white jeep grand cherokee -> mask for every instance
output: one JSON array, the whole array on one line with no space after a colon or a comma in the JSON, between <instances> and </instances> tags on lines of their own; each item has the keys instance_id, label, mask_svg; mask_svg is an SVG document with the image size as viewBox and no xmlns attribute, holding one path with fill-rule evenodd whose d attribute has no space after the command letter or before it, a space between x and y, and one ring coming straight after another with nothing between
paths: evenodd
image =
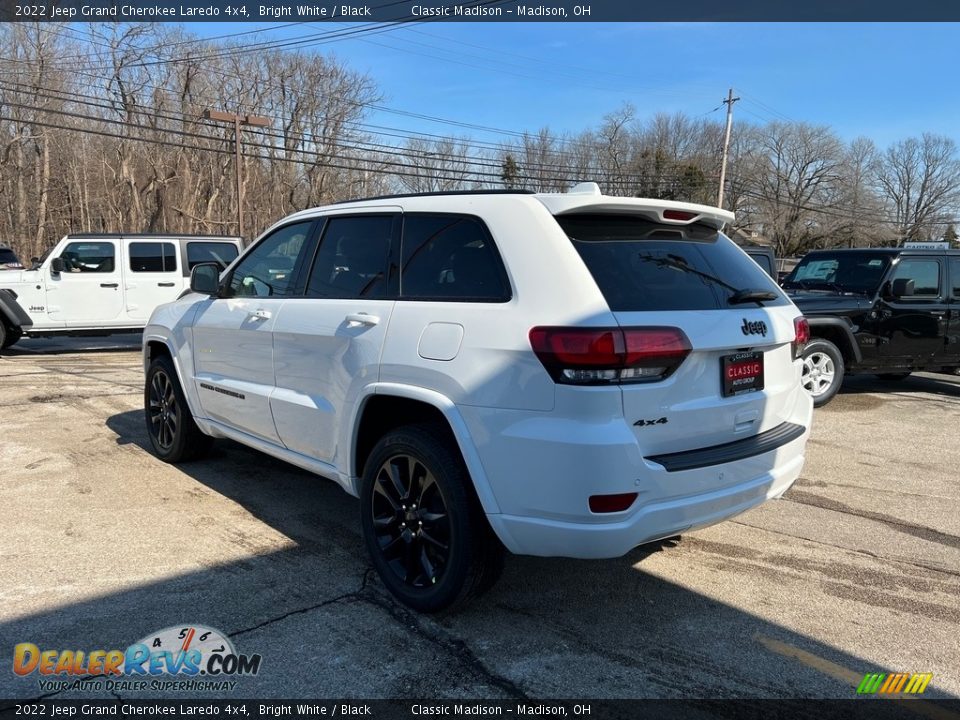
<instances>
[{"instance_id":1,"label":"white jeep grand cherokee","mask_svg":"<svg viewBox=\"0 0 960 720\"><path fill-rule=\"evenodd\" d=\"M420 611L438 611L491 585L502 564L503 548L518 554L596 558L619 557L637 545L722 521L786 491L801 471L812 412L811 397L801 389L799 354L809 332L800 313L762 269L719 231L733 214L710 207L665 201L603 196L591 182L565 194L484 191L368 199L298 212L271 227L221 275L216 265L198 266L191 277L194 293L156 309L144 333L146 423L152 444L160 458L173 463L199 456L214 436L230 438L335 481L360 500L363 534L373 562L387 587L404 602Z\"/></svg>"}]
</instances>

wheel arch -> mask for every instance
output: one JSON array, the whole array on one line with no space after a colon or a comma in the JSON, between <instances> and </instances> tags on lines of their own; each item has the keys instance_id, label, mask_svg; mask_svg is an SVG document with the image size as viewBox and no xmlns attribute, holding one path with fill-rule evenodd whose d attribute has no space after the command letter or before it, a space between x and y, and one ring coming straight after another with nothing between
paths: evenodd
<instances>
[{"instance_id":1,"label":"wheel arch","mask_svg":"<svg viewBox=\"0 0 960 720\"><path fill-rule=\"evenodd\" d=\"M853 332L848 322L841 318L825 317L807 317L810 328L812 338L818 338L829 341L837 347L842 356L846 367L862 361L862 355Z\"/></svg>"},{"instance_id":2,"label":"wheel arch","mask_svg":"<svg viewBox=\"0 0 960 720\"><path fill-rule=\"evenodd\" d=\"M143 337L143 364L145 377L152 361L157 357L162 355L168 357L172 362L181 388L187 401L188 407L198 424L203 424L204 420L194 386L190 373L185 372L180 356L173 349L173 344L169 338L157 333L145 331Z\"/></svg>"},{"instance_id":3,"label":"wheel arch","mask_svg":"<svg viewBox=\"0 0 960 720\"><path fill-rule=\"evenodd\" d=\"M500 512L481 461L466 424L455 404L443 394L423 388L398 384L379 384L369 387L356 404L355 416L348 426L351 430L348 472L354 496L359 494L359 481L366 460L378 439L390 429L413 423L428 421L442 422L449 431L469 472L477 496L485 513L492 514Z\"/></svg>"},{"instance_id":4,"label":"wheel arch","mask_svg":"<svg viewBox=\"0 0 960 720\"><path fill-rule=\"evenodd\" d=\"M10 289L0 289L0 322L2 322L12 329L19 329L23 331L28 331L34 323L30 317L17 301L16 296Z\"/></svg>"}]
</instances>

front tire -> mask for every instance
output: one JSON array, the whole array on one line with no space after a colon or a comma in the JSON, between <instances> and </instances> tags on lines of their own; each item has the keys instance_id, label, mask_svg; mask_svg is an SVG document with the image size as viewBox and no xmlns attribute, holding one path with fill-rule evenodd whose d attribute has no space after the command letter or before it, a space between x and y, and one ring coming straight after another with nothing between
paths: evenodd
<instances>
[{"instance_id":1,"label":"front tire","mask_svg":"<svg viewBox=\"0 0 960 720\"><path fill-rule=\"evenodd\" d=\"M808 343L804 349L802 356L803 367L801 382L805 390L812 396L814 407L821 407L827 404L837 393L842 383L845 369L842 355L837 347L829 341L821 338L815 338Z\"/></svg>"},{"instance_id":2,"label":"front tire","mask_svg":"<svg viewBox=\"0 0 960 720\"><path fill-rule=\"evenodd\" d=\"M144 395L144 403L147 431L152 447L159 458L170 464L196 459L206 453L213 439L202 433L194 422L172 361L168 356L160 356L151 361L146 375Z\"/></svg>"},{"instance_id":3,"label":"front tire","mask_svg":"<svg viewBox=\"0 0 960 720\"><path fill-rule=\"evenodd\" d=\"M443 426L431 423L402 427L388 433L375 446L365 464L360 491L363 535L371 559L385 585L400 601L418 611L432 613L463 603L481 593L494 583L502 568L504 550L490 528L471 485L471 480L454 441Z\"/></svg>"}]
</instances>

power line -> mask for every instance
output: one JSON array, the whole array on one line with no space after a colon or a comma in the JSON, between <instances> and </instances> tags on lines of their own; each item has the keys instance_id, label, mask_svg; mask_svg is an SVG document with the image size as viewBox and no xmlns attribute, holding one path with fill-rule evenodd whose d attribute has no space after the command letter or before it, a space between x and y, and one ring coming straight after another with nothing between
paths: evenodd
<instances>
[{"instance_id":1,"label":"power line","mask_svg":"<svg viewBox=\"0 0 960 720\"><path fill-rule=\"evenodd\" d=\"M626 76L583 69L582 71L594 77L586 78L574 72L565 72L552 62L512 53L505 53L495 49L471 43L457 41L457 45L479 48L490 53L510 55L525 59L525 64L513 63L497 59L488 54L483 56L464 52L459 48L452 50L394 35L394 40L430 49L437 52L453 54L463 57L473 58L512 69L505 70L487 65L481 65L463 60L396 46L385 42L358 38L360 42L401 52L439 60L465 66L528 79L543 80L543 73L532 74L523 70L529 70L531 62L547 66L552 77L566 78L572 84L610 92L624 92L637 93L641 89L637 86L611 88L596 82L596 74L609 74L618 78L631 79ZM672 91L647 87L645 91L668 96L687 96L680 91ZM406 31L440 39L445 39L440 36L408 28L402 28Z\"/></svg>"},{"instance_id":2,"label":"power line","mask_svg":"<svg viewBox=\"0 0 960 720\"><path fill-rule=\"evenodd\" d=\"M232 150L223 148L190 146L185 144L156 138L138 137L132 137L90 128L81 128L74 126L34 120L32 124L41 127L77 132L136 142L140 142L191 150L199 150L229 155L233 154ZM388 171L375 167L363 167L342 165L334 163L326 163L327 167L346 170L380 173L404 177L423 178L422 174L405 172L393 170ZM281 162L292 163L300 165L305 164L300 160L279 157L274 157L243 151L243 157ZM464 178L432 174L430 179L455 182L465 182ZM0 120L11 121L17 121L13 118L0 115ZM154 128L142 127L149 130Z\"/></svg>"},{"instance_id":3,"label":"power line","mask_svg":"<svg viewBox=\"0 0 960 720\"><path fill-rule=\"evenodd\" d=\"M155 51L162 50L169 51L174 48L181 47L185 45L203 43L212 43L217 40L260 34L294 26L311 24L309 20L279 24L270 27L209 37L197 37L170 43L166 42L139 49L145 54L150 54L158 57ZM94 25L86 25L87 34L82 36L78 30L65 26L57 28L71 33L85 42L112 50L116 48L108 42L112 39L101 33L95 33ZM71 56L61 56L57 59L61 62L67 60L90 60L90 54L80 54ZM95 35L106 42L98 42L93 39ZM47 27L48 31L52 31Z\"/></svg>"},{"instance_id":4,"label":"power line","mask_svg":"<svg viewBox=\"0 0 960 720\"><path fill-rule=\"evenodd\" d=\"M863 213L864 212L846 213L829 206L814 207L803 203L795 203L791 201L787 203L790 207L840 219L855 221L866 221L878 224L899 226L903 223L889 218L889 214L883 216ZM738 190L741 194L754 199L770 202L771 198L754 191L747 190L745 184L739 184ZM936 219L936 223L941 224L957 223L958 220L951 218ZM732 185L737 184L732 181Z\"/></svg>"},{"instance_id":5,"label":"power line","mask_svg":"<svg viewBox=\"0 0 960 720\"><path fill-rule=\"evenodd\" d=\"M772 117L791 122L797 122L795 119L762 102L750 95L738 90L745 101L756 105L763 109Z\"/></svg>"},{"instance_id":6,"label":"power line","mask_svg":"<svg viewBox=\"0 0 960 720\"><path fill-rule=\"evenodd\" d=\"M423 120L434 123L474 130L516 138L523 138L531 133L526 132L488 126L403 110L389 107L378 104L358 102L344 99L343 103L360 108L367 108L394 115ZM175 94L172 90L149 83L141 83L142 87L159 91L169 95ZM74 69L71 73L98 80L103 80L102 76ZM245 80L250 79L222 71L221 75L234 79ZM207 104L223 101L220 99L208 97L203 101ZM266 115L272 119L283 121L284 118ZM5 58L14 62L26 63L27 61ZM255 108L248 106L251 111L262 112Z\"/></svg>"},{"instance_id":7,"label":"power line","mask_svg":"<svg viewBox=\"0 0 960 720\"><path fill-rule=\"evenodd\" d=\"M379 160L374 158L361 158L347 157L342 159L355 163L350 165L334 161L322 153L303 151L304 155L322 157L326 167L338 169L423 179L423 172L407 172L412 169L423 169L414 164ZM200 146L153 137L135 137L92 128L30 119L30 125L136 142L140 142L189 150L210 152L230 155L234 152L226 147ZM210 141L222 144L224 139L202 134L119 121L110 121L77 113L34 107L18 103L6 102L8 106L78 119L124 126L148 131ZM862 213L845 213L828 206L815 207L802 203L791 203L791 207L825 216L854 221L864 221L899 227L902 223L889 217ZM486 181L475 178L492 178L495 174L472 171L466 171L453 175L440 171L431 171L430 179L447 182L478 182L482 185ZM242 155L247 158L303 165L305 160L252 152L251 149L276 149L272 147L244 142ZM749 189L746 184L734 183L742 195L756 200L769 201L768 197ZM950 217L936 219L937 224L958 223L957 219ZM570 182L569 178L541 178L551 182ZM14 117L0 116L0 121L19 122L23 121ZM535 180L539 178L522 176L518 179ZM498 176L494 184L499 182Z\"/></svg>"},{"instance_id":8,"label":"power line","mask_svg":"<svg viewBox=\"0 0 960 720\"><path fill-rule=\"evenodd\" d=\"M209 52L181 57L158 57L156 60L129 64L130 68L147 67L217 59L270 50L289 48L302 49L322 45L333 41L365 34L378 34L390 31L407 23L426 22L431 19L408 14L392 21L364 23L356 27L314 33L293 38L281 38L218 48L211 48ZM470 0L463 6L470 7L495 6L503 4L509 0ZM378 9L405 3L395 1L373 6ZM219 36L225 38L233 35ZM152 54L145 50L144 54Z\"/></svg>"},{"instance_id":9,"label":"power line","mask_svg":"<svg viewBox=\"0 0 960 720\"><path fill-rule=\"evenodd\" d=\"M184 137L223 143L225 138L169 128L163 128L117 120L109 120L67 111L33 107L20 103L14 103L7 101L6 106L79 119L98 122ZM371 171L410 177L424 177L422 172L415 173L397 172L390 170L383 170L382 167L423 170L421 166L412 162L407 163L373 158L361 158L344 156L342 159L369 165L376 164L377 168L366 168L338 164L326 153L302 149L297 151L298 155L322 159L324 166L339 169ZM483 178L500 183L500 174L475 170L465 169L462 173L465 177L457 177L449 174L452 170L447 169L430 169L430 177L441 180L458 181L465 181L469 178ZM54 125L52 126L79 132L85 132L134 141L143 140L143 138L98 131L83 127ZM244 152L243 156L303 165L307 162L302 159L271 155L256 154ZM568 178L522 176L518 179L563 183L569 182ZM159 142L191 150L209 150L214 148L168 142ZM244 143L245 147L253 147L270 150L278 150L275 146ZM46 126L43 122L31 120L31 124ZM7 121L21 122L13 118L4 117ZM410 157L411 161L423 158ZM231 153L230 149L221 152Z\"/></svg>"},{"instance_id":10,"label":"power line","mask_svg":"<svg viewBox=\"0 0 960 720\"><path fill-rule=\"evenodd\" d=\"M427 133L417 133L413 134L397 131L401 134L381 133L382 126L378 126L348 121L343 124L354 130L358 128L363 132L372 131L376 135L383 134L412 141L428 137L446 141L453 141L464 147L476 149L482 152L513 153L523 150L514 145L488 143L436 135ZM33 92L37 89L41 89L63 95L80 97L101 102L115 102L108 98L62 90L49 88L35 84L25 84L0 80L9 84L15 85ZM565 159L578 162L579 157L574 157L570 152L554 148L549 152L557 158L558 164L553 167L565 170L567 166L559 164ZM170 89L145 83L144 87L172 96L179 100L179 94ZM261 114L284 125L287 125L287 118L273 115L258 110L256 114ZM554 137L552 140L561 147L575 140L566 140ZM148 108L144 108L142 112L163 116L163 112ZM590 143L587 147L599 152L604 149L598 143ZM203 103L197 103L206 105L222 102L218 99L208 100L201 96ZM182 121L188 120L183 117L175 117L167 115L171 119ZM530 133L523 133L522 140L530 137ZM113 106L100 106L105 109L116 110ZM197 118L189 118L190 122L195 122ZM545 163L540 163L539 167L547 167ZM296 133L297 136L304 137L303 133ZM392 146L382 145L382 147L394 147Z\"/></svg>"},{"instance_id":11,"label":"power line","mask_svg":"<svg viewBox=\"0 0 960 720\"><path fill-rule=\"evenodd\" d=\"M225 138L187 131L85 115L69 111L35 107L21 103L7 102L10 107L48 113L91 121L217 142L224 142ZM424 159L436 157L434 153L421 154L411 150L405 152L395 149L391 151L374 151L384 154L396 156L410 162L387 161L381 158L367 158L343 155L342 159L360 163L375 163L381 166L422 169ZM519 180L565 184L573 181L572 170L563 166L524 164L522 168L528 172L539 173L518 175ZM464 162L468 167L461 170L455 170L449 167L429 168L430 173L459 172L470 177L499 182L502 173L481 171L475 168L482 167L501 169L497 162L487 162L478 158L446 156ZM690 185L691 179L682 175L660 174L653 178L640 174L627 174L616 176L605 172L594 170L588 174L599 181L607 183L627 181L630 185L653 181L670 184L682 181ZM339 166L331 162L331 153L307 150L302 148L291 152L301 156L322 159L324 165L349 170L350 166ZM327 142L329 146L351 151L369 152L368 148L343 143ZM278 157L274 155L251 155L267 159L308 164L304 158ZM243 143L273 152L285 150L272 144L258 144ZM264 130L258 130L247 134L283 139ZM183 118L153 113L155 117L183 121ZM197 125L219 129L216 125L189 120ZM43 125L37 121L7 118L15 122L26 122ZM184 145L185 149L205 150L210 148ZM120 135L113 136L137 141L142 138ZM71 131L84 132L86 128L71 126ZM700 184L706 185L711 180L704 177ZM85 104L102 108L107 107L94 103ZM422 173L416 173L415 177L422 177ZM547 175L558 171L562 174ZM37 95L46 99L51 96ZM441 179L453 179L448 176Z\"/></svg>"},{"instance_id":12,"label":"power line","mask_svg":"<svg viewBox=\"0 0 960 720\"><path fill-rule=\"evenodd\" d=\"M367 107L376 111L459 128L519 139L531 134L527 131L520 131L440 117L433 115L394 108L378 104L368 103L352 103L363 107ZM171 62L179 62L202 61L215 56L189 55L185 57L164 60L160 59L153 63L133 63L127 68L142 67L148 65ZM284 42L280 40L260 44L243 46L239 46L245 50L260 49L261 45ZM220 75L243 81L247 78L221 70ZM476 0L476 5L487 4L499 4L507 0ZM562 146L568 142L562 138L555 138L556 142ZM403 25L403 22L398 21L390 26L387 30ZM208 98L203 101L208 104L220 101L212 98ZM262 113L259 108L249 107L250 112ZM319 35L331 35L342 31L330 31ZM85 76L100 79L100 76L83 73ZM369 30L384 30L384 28L370 27ZM422 31L417 31L410 28L405 28L423 35ZM163 92L170 93L169 89L161 88ZM345 32L354 32L353 29L348 28ZM101 64L103 69L113 69ZM318 36L310 35L305 38L313 38ZM398 3L387 3L386 5L396 4ZM376 23L366 24L376 26ZM450 58L440 58L446 60Z\"/></svg>"}]
</instances>

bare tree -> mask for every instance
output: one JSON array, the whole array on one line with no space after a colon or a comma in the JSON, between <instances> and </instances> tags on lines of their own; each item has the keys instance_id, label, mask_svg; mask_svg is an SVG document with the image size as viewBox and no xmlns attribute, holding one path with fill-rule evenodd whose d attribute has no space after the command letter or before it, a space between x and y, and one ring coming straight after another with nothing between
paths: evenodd
<instances>
[{"instance_id":1,"label":"bare tree","mask_svg":"<svg viewBox=\"0 0 960 720\"><path fill-rule=\"evenodd\" d=\"M89 24L90 43L58 25L14 24L0 26L0 235L27 257L40 253L66 231L114 231L229 232L235 228L237 202L232 129L203 119L204 109L267 116L270 127L245 129L241 151L244 209L252 228L263 228L294 210L347 198L401 191L428 191L506 186L558 193L581 181L596 181L608 194L640 195L713 204L716 196L723 126L679 113L640 117L628 103L606 115L598 126L562 136L547 128L519 134L494 147L467 137L380 134L363 123L381 94L369 78L333 58L309 51L249 50L242 44L196 38L181 28L149 23ZM952 139L931 135L902 140L879 155L869 140L859 139L845 147L829 128L781 122L758 126L738 122L731 141L728 198L737 215L735 228L767 235L782 256L815 247L888 243L892 237L919 238L946 236L960 200L960 166Z\"/></svg>"},{"instance_id":2,"label":"bare tree","mask_svg":"<svg viewBox=\"0 0 960 720\"><path fill-rule=\"evenodd\" d=\"M918 240L938 237L947 223L960 198L960 163L955 142L944 136L926 133L919 138L910 138L894 143L875 163L875 177L879 191L888 204L899 237L904 240Z\"/></svg>"},{"instance_id":3,"label":"bare tree","mask_svg":"<svg viewBox=\"0 0 960 720\"><path fill-rule=\"evenodd\" d=\"M883 203L873 188L873 173L877 158L877 151L873 142L868 138L860 137L852 141L846 151L844 158L844 173L845 181L842 187L841 206L843 213L842 221L835 230L835 241L849 247L865 247L889 244L892 238L892 229L885 221Z\"/></svg>"},{"instance_id":4,"label":"bare tree","mask_svg":"<svg viewBox=\"0 0 960 720\"><path fill-rule=\"evenodd\" d=\"M843 145L829 128L801 123L775 122L757 130L754 139L755 145L752 149L755 176L749 179L750 191L763 232L771 242L779 256L790 256L818 246L830 245L838 228L849 215L843 212L842 193L844 186Z\"/></svg>"}]
</instances>

